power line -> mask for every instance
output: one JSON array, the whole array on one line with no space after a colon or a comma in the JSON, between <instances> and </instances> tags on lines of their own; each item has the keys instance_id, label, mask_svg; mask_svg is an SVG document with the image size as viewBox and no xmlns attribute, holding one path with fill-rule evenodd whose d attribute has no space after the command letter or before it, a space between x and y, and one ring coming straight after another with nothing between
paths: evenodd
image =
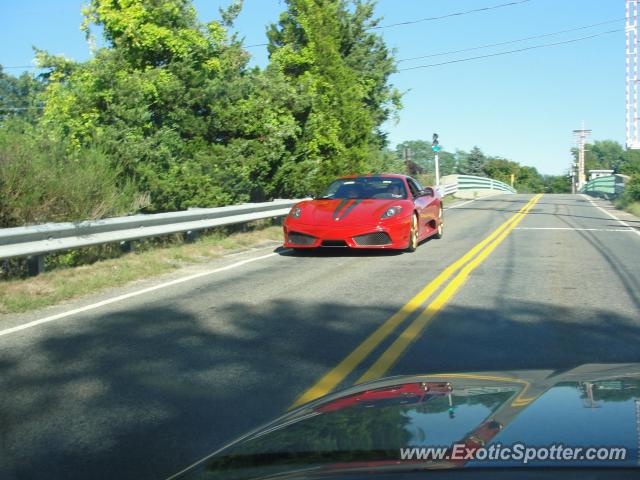
<instances>
[{"instance_id":1,"label":"power line","mask_svg":"<svg viewBox=\"0 0 640 480\"><path fill-rule=\"evenodd\" d=\"M611 20L589 25L577 27L549 33L531 36L518 39L474 47L431 54L408 58L400 59L396 62L402 62L447 55L488 48L527 41L530 40L548 37L591 28L607 24L623 21L624 17L619 19Z\"/></svg>"},{"instance_id":2,"label":"power line","mask_svg":"<svg viewBox=\"0 0 640 480\"><path fill-rule=\"evenodd\" d=\"M429 21L432 21L444 19L452 17L487 11L521 4L529 2L531 0L518 0L493 6L485 7L438 16L425 18L385 25L371 27L367 30L381 29L413 24Z\"/></svg>"},{"instance_id":3,"label":"power line","mask_svg":"<svg viewBox=\"0 0 640 480\"><path fill-rule=\"evenodd\" d=\"M430 21L440 20L452 17L487 11L516 5L530 2L532 0L519 0L487 7L478 8L466 11L452 13L439 16L431 17L408 21L385 25L369 27L365 30L373 30L389 28L397 26L407 25ZM268 45L268 43L262 43L258 44L246 45L245 48L259 47Z\"/></svg>"},{"instance_id":4,"label":"power line","mask_svg":"<svg viewBox=\"0 0 640 480\"><path fill-rule=\"evenodd\" d=\"M28 68L32 69L39 68L47 68L45 67L40 67L31 65L13 66L6 66L0 65L1 68L4 69L17 69Z\"/></svg>"},{"instance_id":5,"label":"power line","mask_svg":"<svg viewBox=\"0 0 640 480\"><path fill-rule=\"evenodd\" d=\"M400 69L398 69L398 72L439 66L456 63L460 63L475 60L499 56L515 53L536 49L562 45L573 43L601 36L624 31L624 29L616 29L580 38L559 42L537 45L514 50L485 55L454 60L438 63L422 65Z\"/></svg>"},{"instance_id":6,"label":"power line","mask_svg":"<svg viewBox=\"0 0 640 480\"><path fill-rule=\"evenodd\" d=\"M433 17L424 18L416 20L402 22L386 25L370 27L366 30L372 30L389 28L399 26L419 23L429 21L433 21L447 18L492 10L529 2L530 0L519 0L511 2L488 7L485 7L459 12ZM249 48L267 46L269 43L260 43L258 44L253 44L244 46L245 48ZM40 68L33 66L8 66L4 69L13 68Z\"/></svg>"},{"instance_id":7,"label":"power line","mask_svg":"<svg viewBox=\"0 0 640 480\"><path fill-rule=\"evenodd\" d=\"M39 106L19 107L8 107L0 106L0 111L19 111L36 109L40 110L45 108L43 106Z\"/></svg>"}]
</instances>

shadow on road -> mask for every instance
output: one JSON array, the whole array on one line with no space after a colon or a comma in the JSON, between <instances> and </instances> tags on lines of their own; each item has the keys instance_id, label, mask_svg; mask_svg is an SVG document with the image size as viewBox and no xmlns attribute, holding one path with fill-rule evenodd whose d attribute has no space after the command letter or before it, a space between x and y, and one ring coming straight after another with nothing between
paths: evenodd
<instances>
[{"instance_id":1,"label":"shadow on road","mask_svg":"<svg viewBox=\"0 0 640 480\"><path fill-rule=\"evenodd\" d=\"M44 327L30 341L20 337L10 345L6 337L0 355L0 418L2 422L0 472L10 478L163 478L217 448L234 437L282 413L299 394L339 362L396 310L379 307L373 298L371 304L355 307L329 301L320 303L277 301L252 305L249 291L246 302L235 299L211 307L209 316L199 316L163 305L151 305ZM640 321L607 310L559 309L550 304L510 302L499 311L447 306L388 374L406 374L480 370L507 370L540 368L565 369L589 362L640 362ZM369 358L348 380L352 383L375 358Z\"/></svg>"},{"instance_id":2,"label":"shadow on road","mask_svg":"<svg viewBox=\"0 0 640 480\"><path fill-rule=\"evenodd\" d=\"M640 349L636 346L640 339L640 324L637 318L626 317L604 309L592 310L587 313L581 309L559 308L553 305L542 303L510 301L503 311L463 308L450 306L445 309L389 373L395 375L413 373L420 371L431 373L494 370L545 369L566 370L587 363L640 362Z\"/></svg>"}]
</instances>

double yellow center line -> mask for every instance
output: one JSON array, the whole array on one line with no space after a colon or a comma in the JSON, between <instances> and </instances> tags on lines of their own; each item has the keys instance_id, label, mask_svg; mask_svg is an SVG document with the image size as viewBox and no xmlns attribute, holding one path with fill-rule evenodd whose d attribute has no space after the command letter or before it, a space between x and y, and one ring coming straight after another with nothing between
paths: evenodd
<instances>
[{"instance_id":1,"label":"double yellow center line","mask_svg":"<svg viewBox=\"0 0 640 480\"><path fill-rule=\"evenodd\" d=\"M473 270L478 267L517 225L539 200L543 196L540 194L533 197L530 201L492 233L444 270L367 338L334 368L326 374L313 386L301 395L291 407L296 407L327 394L341 382L410 315L416 311L455 274L459 271L426 308L419 314L378 359L356 382L360 383L380 378L388 371L410 344L419 336L426 326L445 305L450 298L458 291Z\"/></svg>"}]
</instances>

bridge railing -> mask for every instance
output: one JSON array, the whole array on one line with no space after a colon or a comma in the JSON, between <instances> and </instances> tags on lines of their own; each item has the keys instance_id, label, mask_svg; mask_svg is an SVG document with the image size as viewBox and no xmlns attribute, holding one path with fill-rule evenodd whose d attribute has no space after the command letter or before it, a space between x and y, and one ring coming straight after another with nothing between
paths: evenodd
<instances>
[{"instance_id":1,"label":"bridge railing","mask_svg":"<svg viewBox=\"0 0 640 480\"><path fill-rule=\"evenodd\" d=\"M516 193L515 189L506 183L493 179L484 177L465 175L458 175L458 186L459 190L472 190L483 189L496 190L511 193Z\"/></svg>"},{"instance_id":2,"label":"bridge railing","mask_svg":"<svg viewBox=\"0 0 640 480\"><path fill-rule=\"evenodd\" d=\"M509 193L516 193L515 189L509 185L503 182L494 179L483 177L467 175L451 175L443 178L444 182L440 185L439 190L442 195L454 194L459 191L468 190L494 190Z\"/></svg>"},{"instance_id":3,"label":"bridge railing","mask_svg":"<svg viewBox=\"0 0 640 480\"><path fill-rule=\"evenodd\" d=\"M451 194L455 194L458 190L458 186L459 185L457 183L449 184L442 185L438 188L442 196L450 195Z\"/></svg>"},{"instance_id":4,"label":"bridge railing","mask_svg":"<svg viewBox=\"0 0 640 480\"><path fill-rule=\"evenodd\" d=\"M584 185L580 191L582 193L588 194L592 196L611 198L618 196L624 192L624 186L625 176L621 175L610 175L600 177L590 180Z\"/></svg>"}]
</instances>

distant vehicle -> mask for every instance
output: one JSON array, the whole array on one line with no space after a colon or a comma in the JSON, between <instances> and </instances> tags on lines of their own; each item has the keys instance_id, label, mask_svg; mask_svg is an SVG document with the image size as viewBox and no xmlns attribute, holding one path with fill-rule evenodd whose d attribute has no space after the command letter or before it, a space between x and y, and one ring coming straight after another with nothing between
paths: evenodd
<instances>
[{"instance_id":1,"label":"distant vehicle","mask_svg":"<svg viewBox=\"0 0 640 480\"><path fill-rule=\"evenodd\" d=\"M415 251L421 241L429 237L441 238L443 234L443 206L441 196L434 187L423 187L414 179L405 175L381 174L374 175L346 177L333 181L323 195L315 199L302 201L292 208L284 223L284 246L296 250L311 249L319 247L336 247L390 249Z\"/></svg>"},{"instance_id":2,"label":"distant vehicle","mask_svg":"<svg viewBox=\"0 0 640 480\"><path fill-rule=\"evenodd\" d=\"M476 372L392 377L354 386L307 403L246 434L174 476L170 480L215 480L284 479L290 480L419 479L476 479L587 478L592 479L639 478L637 425L640 408L640 364L586 364L573 369L494 372Z\"/></svg>"}]
</instances>

